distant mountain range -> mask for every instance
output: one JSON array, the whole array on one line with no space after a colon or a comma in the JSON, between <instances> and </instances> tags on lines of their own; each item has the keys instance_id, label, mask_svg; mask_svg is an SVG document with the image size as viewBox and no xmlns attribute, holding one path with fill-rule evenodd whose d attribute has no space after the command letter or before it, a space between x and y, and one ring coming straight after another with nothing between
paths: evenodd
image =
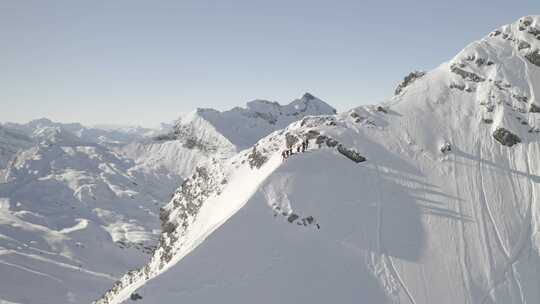
<instances>
[{"instance_id":1,"label":"distant mountain range","mask_svg":"<svg viewBox=\"0 0 540 304\"><path fill-rule=\"evenodd\" d=\"M236 108L222 113L213 111L209 119L204 116L212 110L199 110L160 130L128 127L87 127L77 123L64 124L45 119L38 119L25 124L6 123L0 126L0 271L7 275L0 282L0 302L15 303L88 303L100 295L125 271L143 265L157 244L160 231L159 208L169 201L174 191L199 165L231 156L240 150L228 136L242 136L238 133L223 134L218 124L233 125L242 119L244 129L236 130L248 134L253 143L270 132L308 115L334 113L334 109L307 93L303 98L285 106L264 101L250 102L247 109ZM273 121L266 121L261 117L272 117Z\"/></svg>"}]
</instances>

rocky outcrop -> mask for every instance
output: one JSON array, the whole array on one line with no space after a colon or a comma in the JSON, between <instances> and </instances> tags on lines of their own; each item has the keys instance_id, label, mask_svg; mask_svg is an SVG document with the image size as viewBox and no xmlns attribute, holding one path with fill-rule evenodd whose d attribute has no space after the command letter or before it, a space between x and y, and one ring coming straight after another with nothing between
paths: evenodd
<instances>
[{"instance_id":1,"label":"rocky outcrop","mask_svg":"<svg viewBox=\"0 0 540 304\"><path fill-rule=\"evenodd\" d=\"M414 71L410 73L409 73L398 86L395 90L394 95L398 95L401 94L405 87L409 86L412 83L425 75L425 72L421 71Z\"/></svg>"},{"instance_id":2,"label":"rocky outcrop","mask_svg":"<svg viewBox=\"0 0 540 304\"><path fill-rule=\"evenodd\" d=\"M485 81L485 79L474 73L466 71L461 68L456 64L452 64L450 68L451 72L452 72L460 76L465 80L476 82L481 82Z\"/></svg>"},{"instance_id":3,"label":"rocky outcrop","mask_svg":"<svg viewBox=\"0 0 540 304\"><path fill-rule=\"evenodd\" d=\"M362 156L357 152L356 151L345 147L340 144L341 145L338 145L337 149L341 154L345 156L349 159L356 163L358 163L366 161L366 158Z\"/></svg>"},{"instance_id":4,"label":"rocky outcrop","mask_svg":"<svg viewBox=\"0 0 540 304\"><path fill-rule=\"evenodd\" d=\"M502 128L498 128L498 129L494 131L493 136L498 142L505 146L511 147L512 146L521 142L521 140L518 136L506 129Z\"/></svg>"},{"instance_id":5,"label":"rocky outcrop","mask_svg":"<svg viewBox=\"0 0 540 304\"><path fill-rule=\"evenodd\" d=\"M540 53L538 49L535 50L526 55L525 56L526 59L533 64L540 67Z\"/></svg>"},{"instance_id":6,"label":"rocky outcrop","mask_svg":"<svg viewBox=\"0 0 540 304\"><path fill-rule=\"evenodd\" d=\"M316 226L318 230L319 228L320 230L320 226L317 222L314 217L310 215L308 216L301 217L301 216L293 212L281 210L283 209L276 204L275 204L271 206L273 207L272 208L274 212L274 217L277 217L279 215L286 218L287 222L292 224L295 223L299 226L306 226L304 227L312 226Z\"/></svg>"},{"instance_id":7,"label":"rocky outcrop","mask_svg":"<svg viewBox=\"0 0 540 304\"><path fill-rule=\"evenodd\" d=\"M540 113L540 106L537 105L533 103L531 103L529 107L529 112L534 113Z\"/></svg>"},{"instance_id":8,"label":"rocky outcrop","mask_svg":"<svg viewBox=\"0 0 540 304\"><path fill-rule=\"evenodd\" d=\"M260 169L268 159L268 157L259 151L258 151L256 146L252 147L252 151L248 156L248 162L250 166L251 169L255 168Z\"/></svg>"},{"instance_id":9,"label":"rocky outcrop","mask_svg":"<svg viewBox=\"0 0 540 304\"><path fill-rule=\"evenodd\" d=\"M441 153L446 154L450 152L451 152L452 148L451 149L451 144L447 142L443 144L440 149Z\"/></svg>"},{"instance_id":10,"label":"rocky outcrop","mask_svg":"<svg viewBox=\"0 0 540 304\"><path fill-rule=\"evenodd\" d=\"M285 136L286 143L286 147L289 148L293 147L294 145L300 141L300 139L296 136L292 134L288 133Z\"/></svg>"},{"instance_id":11,"label":"rocky outcrop","mask_svg":"<svg viewBox=\"0 0 540 304\"><path fill-rule=\"evenodd\" d=\"M323 135L319 135L316 139L316 143L321 149L325 145L330 148L337 148L338 152L345 156L356 163L359 163L368 160L353 149L347 148L334 138L327 136Z\"/></svg>"},{"instance_id":12,"label":"rocky outcrop","mask_svg":"<svg viewBox=\"0 0 540 304\"><path fill-rule=\"evenodd\" d=\"M451 89L457 89L463 91L464 91L466 87L465 84L463 84L451 83L449 87Z\"/></svg>"},{"instance_id":13,"label":"rocky outcrop","mask_svg":"<svg viewBox=\"0 0 540 304\"><path fill-rule=\"evenodd\" d=\"M376 110L379 112L381 112L387 114L388 112L388 111L385 107L381 106L377 106Z\"/></svg>"},{"instance_id":14,"label":"rocky outcrop","mask_svg":"<svg viewBox=\"0 0 540 304\"><path fill-rule=\"evenodd\" d=\"M531 47L530 43L529 43L525 41L520 41L518 44L518 50L529 49Z\"/></svg>"},{"instance_id":15,"label":"rocky outcrop","mask_svg":"<svg viewBox=\"0 0 540 304\"><path fill-rule=\"evenodd\" d=\"M152 140L159 141L167 141L178 140L182 142L183 147L190 149L197 149L204 152L214 152L218 150L218 147L213 143L202 139L197 136L197 132L192 126L188 125L177 125L172 132L155 136Z\"/></svg>"}]
</instances>

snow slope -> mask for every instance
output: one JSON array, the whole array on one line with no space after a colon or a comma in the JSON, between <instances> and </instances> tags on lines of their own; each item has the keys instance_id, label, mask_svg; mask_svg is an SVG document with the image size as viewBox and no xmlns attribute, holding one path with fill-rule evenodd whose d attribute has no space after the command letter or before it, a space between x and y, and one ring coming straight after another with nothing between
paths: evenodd
<instances>
[{"instance_id":1,"label":"snow slope","mask_svg":"<svg viewBox=\"0 0 540 304\"><path fill-rule=\"evenodd\" d=\"M334 116L308 117L270 135L226 162L201 168L178 190L170 203L161 210L162 230L159 246L148 265L123 276L97 303L121 303L131 298L141 303L213 303L329 303L540 303L540 208L536 200L540 193L540 131L537 97L540 91L540 16L529 16L496 30L487 37L469 45L452 60L402 86L395 97L383 106L365 106ZM285 144L308 138L310 149L281 162L280 153Z\"/></svg>"}]
</instances>

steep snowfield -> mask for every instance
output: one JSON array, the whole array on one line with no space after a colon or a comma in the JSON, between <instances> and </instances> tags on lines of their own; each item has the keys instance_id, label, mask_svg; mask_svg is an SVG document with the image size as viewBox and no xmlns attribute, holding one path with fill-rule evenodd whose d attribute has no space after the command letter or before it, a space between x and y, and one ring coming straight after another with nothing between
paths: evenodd
<instances>
[{"instance_id":1,"label":"steep snowfield","mask_svg":"<svg viewBox=\"0 0 540 304\"><path fill-rule=\"evenodd\" d=\"M391 101L383 106L365 106L334 116L308 117L268 136L230 160L201 168L178 190L170 203L161 210L162 230L159 246L148 265L123 276L97 303L121 303L131 297L141 303L213 303L329 303L540 303L540 207L536 200L540 193L540 131L537 95L540 91L540 16L530 16L495 31L485 38L468 46L452 60L425 74L414 74ZM285 144L310 139L310 149L281 162L280 153Z\"/></svg>"}]
</instances>

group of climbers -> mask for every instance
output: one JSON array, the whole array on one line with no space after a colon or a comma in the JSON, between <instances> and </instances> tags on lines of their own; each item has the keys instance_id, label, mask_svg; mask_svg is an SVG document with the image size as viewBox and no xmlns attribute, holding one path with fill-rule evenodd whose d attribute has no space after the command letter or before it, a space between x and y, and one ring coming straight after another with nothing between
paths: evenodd
<instances>
[{"instance_id":1,"label":"group of climbers","mask_svg":"<svg viewBox=\"0 0 540 304\"><path fill-rule=\"evenodd\" d=\"M309 143L310 142L306 139L307 140L302 141L302 143L296 147L296 153L304 152L308 149ZM293 149L292 145L289 145L286 150L285 149L282 153L283 162L284 161L289 157L293 155L294 155Z\"/></svg>"}]
</instances>

